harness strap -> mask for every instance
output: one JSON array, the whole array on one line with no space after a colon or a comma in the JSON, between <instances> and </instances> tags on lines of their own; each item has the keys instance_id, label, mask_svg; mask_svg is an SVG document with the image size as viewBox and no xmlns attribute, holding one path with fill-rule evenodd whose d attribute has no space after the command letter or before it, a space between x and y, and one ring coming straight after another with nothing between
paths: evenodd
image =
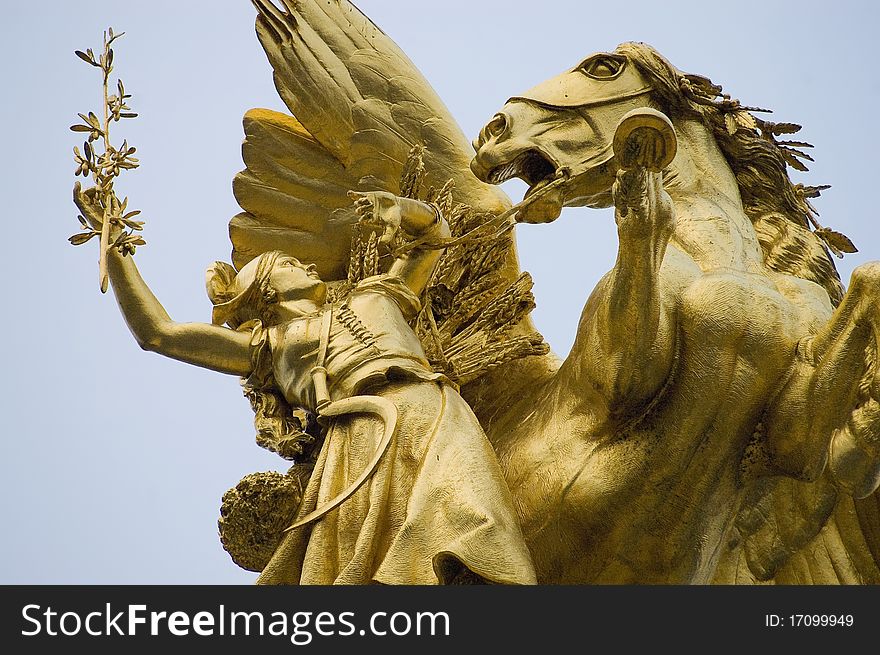
<instances>
[{"instance_id":1,"label":"harness strap","mask_svg":"<svg viewBox=\"0 0 880 655\"><path fill-rule=\"evenodd\" d=\"M312 368L311 373L315 389L316 401L316 407L320 416L323 409L331 403L327 380L327 371L324 365L326 360L327 351L329 346L329 339L332 323L333 307L331 303L327 303L323 312L318 352L316 361L316 365Z\"/></svg>"}]
</instances>

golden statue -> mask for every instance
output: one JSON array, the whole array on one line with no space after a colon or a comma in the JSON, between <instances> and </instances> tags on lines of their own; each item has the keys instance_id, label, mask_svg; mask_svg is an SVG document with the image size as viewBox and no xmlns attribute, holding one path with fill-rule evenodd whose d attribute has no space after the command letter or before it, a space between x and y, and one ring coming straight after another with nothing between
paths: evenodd
<instances>
[{"instance_id":1,"label":"golden statue","mask_svg":"<svg viewBox=\"0 0 880 655\"><path fill-rule=\"evenodd\" d=\"M94 191L75 192L90 234L101 235L110 280L132 332L146 348L244 378L260 444L295 462L288 473L250 475L224 497L220 535L234 560L270 582L469 582L554 583L880 583L880 378L877 371L879 263L859 266L845 292L830 255L855 250L847 237L819 224L810 202L823 188L791 183L786 167L804 170L805 143L786 138L800 126L763 120L705 77L682 73L646 44L626 43L508 100L470 145L434 91L394 43L347 1L256 0L257 33L274 70L275 85L292 115L254 109L245 116L244 165L233 186L243 212L231 220L232 264L214 264L207 277L216 325L173 324L118 248L138 237L103 233L126 227L124 210ZM620 240L617 262L588 298L573 348L563 362L550 353L531 323L531 278L518 267L512 232L515 223L555 221L563 206L613 207ZM495 184L520 176L531 188L515 206Z\"/></svg>"},{"instance_id":2,"label":"golden statue","mask_svg":"<svg viewBox=\"0 0 880 655\"><path fill-rule=\"evenodd\" d=\"M214 305L213 324L173 322L142 279L132 259L113 249L108 253L108 275L121 311L140 347L192 364L246 378L257 388L278 392L287 404L310 411L327 422L327 430L294 522L257 581L262 583L343 584L428 584L484 581L527 585L536 581L533 566L496 458L475 416L447 379L431 369L416 335L408 324L421 310L419 298L433 272L441 250L415 247L392 263L388 273L364 279L340 301L327 302L327 287L313 267L279 251L264 252L237 271L219 262L208 271L208 290ZM421 202L381 192L357 194L357 211L383 224L383 239L391 240L399 228L431 244L450 234L440 211ZM103 207L77 186L75 200L83 216L96 232L103 228ZM286 430L283 414L276 423L278 442L300 436ZM120 230L114 225L109 236L115 240Z\"/></svg>"}]
</instances>

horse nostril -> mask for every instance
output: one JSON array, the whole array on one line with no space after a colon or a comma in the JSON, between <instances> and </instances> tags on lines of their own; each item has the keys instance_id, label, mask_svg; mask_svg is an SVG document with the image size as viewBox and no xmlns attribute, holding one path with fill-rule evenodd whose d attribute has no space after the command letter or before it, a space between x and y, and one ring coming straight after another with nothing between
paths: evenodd
<instances>
[{"instance_id":1,"label":"horse nostril","mask_svg":"<svg viewBox=\"0 0 880 655\"><path fill-rule=\"evenodd\" d=\"M508 126L508 122L507 118L504 114L498 113L483 127L478 136L472 143L476 152L479 153L480 149L493 139L497 139L503 135L507 130Z\"/></svg>"},{"instance_id":2,"label":"horse nostril","mask_svg":"<svg viewBox=\"0 0 880 655\"><path fill-rule=\"evenodd\" d=\"M489 172L478 160L479 155L470 161L470 168L475 177L481 181L487 182L488 172Z\"/></svg>"}]
</instances>

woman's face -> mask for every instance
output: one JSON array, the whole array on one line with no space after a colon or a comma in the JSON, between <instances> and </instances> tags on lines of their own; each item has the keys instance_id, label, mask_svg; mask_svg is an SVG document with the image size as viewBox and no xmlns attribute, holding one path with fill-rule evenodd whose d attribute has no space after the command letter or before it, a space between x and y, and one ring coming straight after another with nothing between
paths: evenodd
<instances>
[{"instance_id":1,"label":"woman's face","mask_svg":"<svg viewBox=\"0 0 880 655\"><path fill-rule=\"evenodd\" d=\"M280 302L288 300L311 300L320 305L325 301L327 292L326 284L318 276L314 265L306 265L291 257L286 255L278 257L269 277L270 284L276 293L276 300Z\"/></svg>"}]
</instances>

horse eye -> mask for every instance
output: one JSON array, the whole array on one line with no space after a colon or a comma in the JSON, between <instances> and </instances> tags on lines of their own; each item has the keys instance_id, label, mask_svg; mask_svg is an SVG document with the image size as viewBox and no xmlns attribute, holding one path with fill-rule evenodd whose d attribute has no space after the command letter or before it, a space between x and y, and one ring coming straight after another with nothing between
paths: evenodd
<instances>
[{"instance_id":1,"label":"horse eye","mask_svg":"<svg viewBox=\"0 0 880 655\"><path fill-rule=\"evenodd\" d=\"M576 69L594 79L605 80L613 79L620 75L624 68L626 61L623 57L605 54L601 54L592 56L580 64Z\"/></svg>"},{"instance_id":2,"label":"horse eye","mask_svg":"<svg viewBox=\"0 0 880 655\"><path fill-rule=\"evenodd\" d=\"M490 122L486 125L485 130L488 135L497 137L504 133L507 127L507 120L505 116L501 114L496 114Z\"/></svg>"}]
</instances>

